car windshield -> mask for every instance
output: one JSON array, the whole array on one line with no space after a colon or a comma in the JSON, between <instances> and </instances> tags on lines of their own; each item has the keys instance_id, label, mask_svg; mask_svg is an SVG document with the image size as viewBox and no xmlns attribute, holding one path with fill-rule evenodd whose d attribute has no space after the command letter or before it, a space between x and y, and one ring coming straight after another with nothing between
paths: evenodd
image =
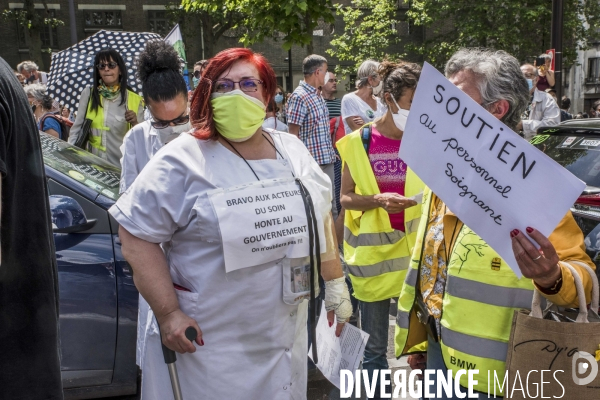
<instances>
[{"instance_id":1,"label":"car windshield","mask_svg":"<svg viewBox=\"0 0 600 400\"><path fill-rule=\"evenodd\" d=\"M576 134L572 135L567 134L563 135L537 135L529 142L545 153L580 179L590 186L600 187L600 136L578 135Z\"/></svg>"},{"instance_id":2,"label":"car windshield","mask_svg":"<svg viewBox=\"0 0 600 400\"><path fill-rule=\"evenodd\" d=\"M78 148L66 142L44 133L40 133L41 146L43 153L44 163L48 166L76 180L100 194L117 201L119 195L119 186L121 170L104 160L88 152Z\"/></svg>"}]
</instances>

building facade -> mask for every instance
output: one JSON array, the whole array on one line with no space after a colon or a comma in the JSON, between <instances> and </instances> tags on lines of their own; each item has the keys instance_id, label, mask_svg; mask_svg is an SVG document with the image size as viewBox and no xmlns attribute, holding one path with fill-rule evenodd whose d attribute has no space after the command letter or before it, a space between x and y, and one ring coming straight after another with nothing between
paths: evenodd
<instances>
[{"instance_id":1,"label":"building facade","mask_svg":"<svg viewBox=\"0 0 600 400\"><path fill-rule=\"evenodd\" d=\"M583 51L578 51L578 56L577 63L568 69L565 75L565 81L564 92L572 101L570 112L576 114L579 112L585 112L589 113L592 105L595 101L600 100L600 43L591 43L590 49Z\"/></svg>"}]
</instances>

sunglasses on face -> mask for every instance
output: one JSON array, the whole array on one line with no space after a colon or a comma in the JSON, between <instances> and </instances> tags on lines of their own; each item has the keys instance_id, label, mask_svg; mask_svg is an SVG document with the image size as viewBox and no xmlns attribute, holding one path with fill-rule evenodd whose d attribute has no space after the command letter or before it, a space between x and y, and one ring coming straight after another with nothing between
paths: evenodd
<instances>
[{"instance_id":1,"label":"sunglasses on face","mask_svg":"<svg viewBox=\"0 0 600 400\"><path fill-rule=\"evenodd\" d=\"M193 76L198 79L200 78L202 74L202 70L197 70L193 72Z\"/></svg>"},{"instance_id":2,"label":"sunglasses on face","mask_svg":"<svg viewBox=\"0 0 600 400\"><path fill-rule=\"evenodd\" d=\"M240 89L244 92L254 92L258 91L258 86L264 82L260 80L253 78L247 78L239 81L234 81L226 79L222 79L215 81L215 92L220 93L226 93L234 90L235 84L239 84Z\"/></svg>"},{"instance_id":3,"label":"sunglasses on face","mask_svg":"<svg viewBox=\"0 0 600 400\"><path fill-rule=\"evenodd\" d=\"M107 67L112 70L113 69L114 69L119 65L115 62L111 62L107 63L100 63L96 66L99 70L103 70Z\"/></svg>"},{"instance_id":4,"label":"sunglasses on face","mask_svg":"<svg viewBox=\"0 0 600 400\"><path fill-rule=\"evenodd\" d=\"M174 119L169 121L165 121L153 119L151 122L152 127L156 129L162 129L166 128L172 124L176 126L179 125L183 125L187 123L188 123L190 118L188 113L188 115L178 117Z\"/></svg>"}]
</instances>

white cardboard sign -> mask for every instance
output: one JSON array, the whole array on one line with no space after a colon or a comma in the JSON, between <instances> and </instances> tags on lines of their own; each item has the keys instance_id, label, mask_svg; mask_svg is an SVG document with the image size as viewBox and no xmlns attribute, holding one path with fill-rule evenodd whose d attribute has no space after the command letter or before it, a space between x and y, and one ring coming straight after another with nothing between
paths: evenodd
<instances>
[{"instance_id":1,"label":"white cardboard sign","mask_svg":"<svg viewBox=\"0 0 600 400\"><path fill-rule=\"evenodd\" d=\"M425 63L412 104L399 155L448 207L462 221L492 247L512 269L518 277L522 276L513 253L510 234L514 228L526 234L526 227L533 227L548 237L585 188L585 183L519 136L449 81L431 65Z\"/></svg>"},{"instance_id":2,"label":"white cardboard sign","mask_svg":"<svg viewBox=\"0 0 600 400\"><path fill-rule=\"evenodd\" d=\"M276 179L268 181L262 181L227 189L216 189L208 194L218 219L223 246L226 273L239 269L260 265L284 258L301 258L309 255L309 235L308 224L300 189L293 179ZM325 245L323 223L319 214L317 220L321 249L325 249Z\"/></svg>"}]
</instances>

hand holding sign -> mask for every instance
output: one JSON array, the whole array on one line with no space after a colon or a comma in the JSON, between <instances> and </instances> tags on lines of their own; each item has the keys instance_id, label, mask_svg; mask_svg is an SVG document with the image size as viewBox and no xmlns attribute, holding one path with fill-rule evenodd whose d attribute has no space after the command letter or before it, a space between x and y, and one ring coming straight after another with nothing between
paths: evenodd
<instances>
[{"instance_id":1,"label":"hand holding sign","mask_svg":"<svg viewBox=\"0 0 600 400\"><path fill-rule=\"evenodd\" d=\"M585 187L584 183L515 133L465 93L450 82L429 64L425 64L412 104L399 155L449 208L470 228L497 252L518 276L522 276L513 248L510 232L515 229L525 232L527 227L535 227L542 236L548 237ZM523 266L523 271L531 271L534 266L527 261Z\"/></svg>"},{"instance_id":2,"label":"hand holding sign","mask_svg":"<svg viewBox=\"0 0 600 400\"><path fill-rule=\"evenodd\" d=\"M545 236L535 229L528 227L527 232L539 245L542 250L538 250L528 238L521 232L515 229L511 233L513 250L520 269L525 277L532 279L539 285L544 288L548 288L554 285L561 275L561 269L558 264L559 258L552 244Z\"/></svg>"}]
</instances>

